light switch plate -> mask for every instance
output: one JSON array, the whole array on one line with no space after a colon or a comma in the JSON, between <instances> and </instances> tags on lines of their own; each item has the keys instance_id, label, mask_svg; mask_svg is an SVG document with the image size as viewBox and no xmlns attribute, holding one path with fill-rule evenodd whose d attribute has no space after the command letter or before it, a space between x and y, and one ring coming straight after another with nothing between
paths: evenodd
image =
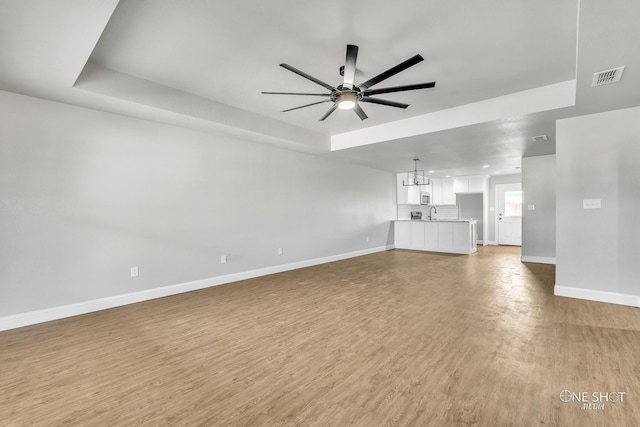
<instances>
[{"instance_id":1,"label":"light switch plate","mask_svg":"<svg viewBox=\"0 0 640 427\"><path fill-rule=\"evenodd\" d=\"M583 199L583 209L600 209L601 207L601 199Z\"/></svg>"}]
</instances>

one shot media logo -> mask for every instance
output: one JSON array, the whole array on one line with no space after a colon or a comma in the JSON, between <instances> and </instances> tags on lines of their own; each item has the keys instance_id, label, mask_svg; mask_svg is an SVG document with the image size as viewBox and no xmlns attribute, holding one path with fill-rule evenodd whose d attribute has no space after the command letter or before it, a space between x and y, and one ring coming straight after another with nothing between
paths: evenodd
<instances>
[{"instance_id":1,"label":"one shot media logo","mask_svg":"<svg viewBox=\"0 0 640 427\"><path fill-rule=\"evenodd\" d=\"M571 403L573 402L581 404L581 409L586 410L604 410L607 403L608 404L617 404L625 402L626 392L622 391L612 391L606 392L596 391L592 392L584 391L576 392L568 390L563 390L559 395L560 400L565 403Z\"/></svg>"}]
</instances>

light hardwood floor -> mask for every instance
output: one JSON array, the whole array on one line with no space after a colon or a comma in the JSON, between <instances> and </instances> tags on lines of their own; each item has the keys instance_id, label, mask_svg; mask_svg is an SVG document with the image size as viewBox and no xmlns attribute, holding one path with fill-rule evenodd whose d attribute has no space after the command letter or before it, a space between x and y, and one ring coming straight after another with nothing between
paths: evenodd
<instances>
[{"instance_id":1,"label":"light hardwood floor","mask_svg":"<svg viewBox=\"0 0 640 427\"><path fill-rule=\"evenodd\" d=\"M637 426L640 419L640 309L553 296L554 266L520 262L519 247L481 247L477 254L458 256L395 250L293 271L0 333L0 426L80 425L223 426L518 426ZM583 409L583 402L562 402L561 391L590 393L622 392L597 409Z\"/></svg>"}]
</instances>

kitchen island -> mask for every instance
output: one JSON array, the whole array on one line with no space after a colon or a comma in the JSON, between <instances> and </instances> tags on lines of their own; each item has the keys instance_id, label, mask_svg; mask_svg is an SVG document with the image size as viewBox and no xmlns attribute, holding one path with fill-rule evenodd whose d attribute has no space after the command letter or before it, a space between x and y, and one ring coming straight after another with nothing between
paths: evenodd
<instances>
[{"instance_id":1,"label":"kitchen island","mask_svg":"<svg viewBox=\"0 0 640 427\"><path fill-rule=\"evenodd\" d=\"M435 220L394 220L394 238L395 248L449 253L468 254L476 252L477 248L477 221L460 219L454 220Z\"/></svg>"}]
</instances>

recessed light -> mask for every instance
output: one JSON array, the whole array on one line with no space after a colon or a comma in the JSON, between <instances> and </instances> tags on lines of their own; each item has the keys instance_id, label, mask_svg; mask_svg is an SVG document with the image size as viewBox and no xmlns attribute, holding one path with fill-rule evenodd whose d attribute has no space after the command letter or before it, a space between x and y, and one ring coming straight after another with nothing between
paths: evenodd
<instances>
[{"instance_id":1,"label":"recessed light","mask_svg":"<svg viewBox=\"0 0 640 427\"><path fill-rule=\"evenodd\" d=\"M452 176L448 175L446 176L445 177L445 178L449 178Z\"/></svg>"},{"instance_id":2,"label":"recessed light","mask_svg":"<svg viewBox=\"0 0 640 427\"><path fill-rule=\"evenodd\" d=\"M436 172L433 170L430 170L427 172L431 174L434 173Z\"/></svg>"},{"instance_id":3,"label":"recessed light","mask_svg":"<svg viewBox=\"0 0 640 427\"><path fill-rule=\"evenodd\" d=\"M502 172L498 171L493 172L496 174L500 174Z\"/></svg>"},{"instance_id":4,"label":"recessed light","mask_svg":"<svg viewBox=\"0 0 640 427\"><path fill-rule=\"evenodd\" d=\"M484 165L481 167L485 168L489 168L491 166L489 165Z\"/></svg>"}]
</instances>

